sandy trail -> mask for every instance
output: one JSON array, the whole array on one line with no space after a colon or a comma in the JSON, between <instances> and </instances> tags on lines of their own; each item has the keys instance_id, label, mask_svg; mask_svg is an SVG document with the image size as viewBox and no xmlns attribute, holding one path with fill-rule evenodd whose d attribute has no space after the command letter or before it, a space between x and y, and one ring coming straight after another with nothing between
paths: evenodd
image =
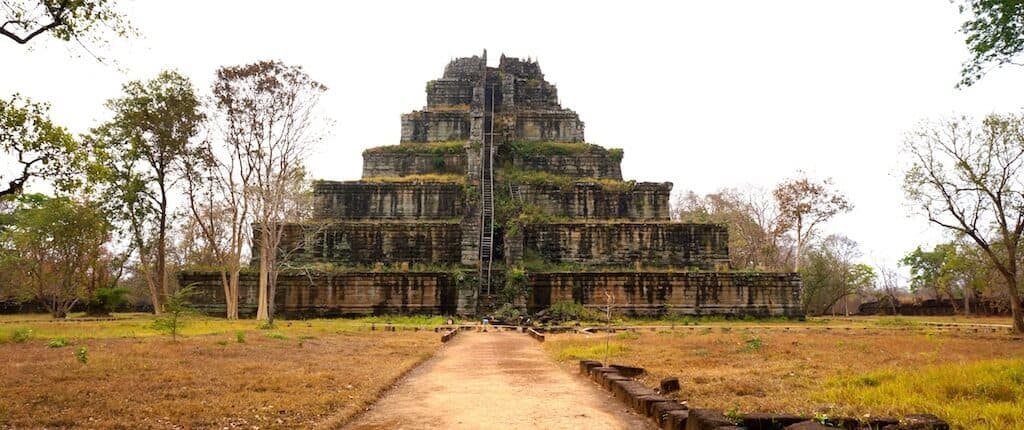
<instances>
[{"instance_id":1,"label":"sandy trail","mask_svg":"<svg viewBox=\"0 0 1024 430\"><path fill-rule=\"evenodd\" d=\"M522 428L562 429L573 428L602 429L652 429L647 421L627 410L625 406L595 385L560 368L546 356L536 341L521 333L505 332L465 332L460 334L434 357L415 370L368 411L346 427L350 429L437 429Z\"/></svg>"}]
</instances>

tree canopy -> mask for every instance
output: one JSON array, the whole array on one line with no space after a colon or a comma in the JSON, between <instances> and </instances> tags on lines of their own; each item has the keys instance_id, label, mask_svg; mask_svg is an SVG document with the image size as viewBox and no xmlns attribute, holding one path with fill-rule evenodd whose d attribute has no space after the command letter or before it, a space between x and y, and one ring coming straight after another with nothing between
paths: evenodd
<instances>
[{"instance_id":1,"label":"tree canopy","mask_svg":"<svg viewBox=\"0 0 1024 430\"><path fill-rule=\"evenodd\" d=\"M962 26L962 31L965 35L965 41L971 56L963 65L960 86L969 86L974 84L990 70L1008 64L1023 65L1015 60L1024 47L1024 0L964 0L959 7L961 13L969 13L969 18Z\"/></svg>"}]
</instances>

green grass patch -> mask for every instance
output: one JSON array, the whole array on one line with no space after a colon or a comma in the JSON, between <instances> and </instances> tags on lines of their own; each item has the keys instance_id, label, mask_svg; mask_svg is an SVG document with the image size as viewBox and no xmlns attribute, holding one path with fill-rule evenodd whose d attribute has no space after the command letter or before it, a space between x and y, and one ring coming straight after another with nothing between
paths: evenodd
<instances>
[{"instance_id":1,"label":"green grass patch","mask_svg":"<svg viewBox=\"0 0 1024 430\"><path fill-rule=\"evenodd\" d=\"M366 149L363 153L366 154L380 153L395 154L421 154L436 155L457 154L464 153L466 141L446 141L444 142L411 143L404 143L397 145L379 146Z\"/></svg>"},{"instance_id":2,"label":"green grass patch","mask_svg":"<svg viewBox=\"0 0 1024 430\"><path fill-rule=\"evenodd\" d=\"M872 321L872 325L883 327L915 327L920 326L920 322L909 319L900 317L885 317L887 318L882 318Z\"/></svg>"},{"instance_id":3,"label":"green grass patch","mask_svg":"<svg viewBox=\"0 0 1024 430\"><path fill-rule=\"evenodd\" d=\"M839 405L844 411L861 414L868 409L875 415L892 415L899 416L917 413L932 413L950 422L954 428L1024 428L1024 359L1011 360L991 360L969 363L958 363L915 369L893 369L837 378L827 381L816 399Z\"/></svg>"},{"instance_id":4,"label":"green grass patch","mask_svg":"<svg viewBox=\"0 0 1024 430\"><path fill-rule=\"evenodd\" d=\"M362 179L361 182L370 183L395 183L418 182L432 182L455 183L461 184L465 183L466 179L465 175L453 174L415 174L417 175L397 176L375 176Z\"/></svg>"},{"instance_id":5,"label":"green grass patch","mask_svg":"<svg viewBox=\"0 0 1024 430\"><path fill-rule=\"evenodd\" d=\"M47 347L52 348L62 348L70 345L70 342L65 338L60 337L60 338L51 339L47 344Z\"/></svg>"},{"instance_id":6,"label":"green grass patch","mask_svg":"<svg viewBox=\"0 0 1024 430\"><path fill-rule=\"evenodd\" d=\"M541 171L525 170L506 166L499 170L500 181L539 186L554 186L567 191L574 189L577 183L590 183L599 185L603 189L608 191L627 192L632 190L635 186L636 182L632 180L626 181L603 178L584 178L553 174L549 172Z\"/></svg>"},{"instance_id":7,"label":"green grass patch","mask_svg":"<svg viewBox=\"0 0 1024 430\"><path fill-rule=\"evenodd\" d=\"M510 143L509 147L513 153L518 155L533 156L572 155L576 155L593 152L602 153L609 152L601 146L582 142L565 142L543 141L516 141Z\"/></svg>"},{"instance_id":8,"label":"green grass patch","mask_svg":"<svg viewBox=\"0 0 1024 430\"><path fill-rule=\"evenodd\" d=\"M559 361L574 360L603 360L606 355L609 357L615 357L623 355L628 351L628 347L624 345L616 343L610 343L606 346L605 342L595 342L584 343L574 343L563 346L556 351L556 356Z\"/></svg>"}]
</instances>

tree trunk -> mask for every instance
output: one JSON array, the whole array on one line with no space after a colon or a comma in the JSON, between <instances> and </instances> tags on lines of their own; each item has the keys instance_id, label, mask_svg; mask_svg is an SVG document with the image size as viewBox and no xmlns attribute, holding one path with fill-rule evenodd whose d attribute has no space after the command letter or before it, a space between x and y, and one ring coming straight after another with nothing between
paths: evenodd
<instances>
[{"instance_id":1,"label":"tree trunk","mask_svg":"<svg viewBox=\"0 0 1024 430\"><path fill-rule=\"evenodd\" d=\"M227 302L227 318L235 320L239 319L239 309L240 271L237 267L232 269L229 279L229 293L230 295Z\"/></svg>"},{"instance_id":2,"label":"tree trunk","mask_svg":"<svg viewBox=\"0 0 1024 430\"><path fill-rule=\"evenodd\" d=\"M964 290L964 312L965 316L970 316L971 312L970 305L970 291L969 289L965 287Z\"/></svg>"},{"instance_id":3,"label":"tree trunk","mask_svg":"<svg viewBox=\"0 0 1024 430\"><path fill-rule=\"evenodd\" d=\"M269 321L268 304L267 292L268 293L269 270L267 262L267 252L264 246L261 243L260 258L258 288L258 303L256 319L260 321Z\"/></svg>"}]
</instances>

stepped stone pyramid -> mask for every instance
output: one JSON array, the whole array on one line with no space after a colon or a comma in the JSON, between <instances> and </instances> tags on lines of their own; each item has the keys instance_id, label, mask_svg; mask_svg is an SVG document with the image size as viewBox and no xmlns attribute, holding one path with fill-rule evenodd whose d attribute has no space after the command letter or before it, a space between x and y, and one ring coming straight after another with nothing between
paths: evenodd
<instances>
[{"instance_id":1,"label":"stepped stone pyramid","mask_svg":"<svg viewBox=\"0 0 1024 430\"><path fill-rule=\"evenodd\" d=\"M646 315L667 314L799 315L800 280L796 274L729 271L728 230L722 225L672 222L669 216L670 183L623 181L620 167L623 151L584 143L584 124L575 112L560 106L556 87L546 81L537 62L502 56L497 68L487 66L486 50L482 56L455 59L448 64L441 78L426 83L427 106L401 116L401 144L364 150L361 181L319 181L314 183L314 220L287 226L280 254L288 270L279 277L276 301L278 312L295 317L377 313L483 314L506 302L533 312L562 300L600 308L610 301L618 312ZM179 281L197 286L202 293L198 301L210 313L223 308L223 291L218 273L184 272ZM240 312L255 313L256 275L248 272L243 277Z\"/></svg>"}]
</instances>

